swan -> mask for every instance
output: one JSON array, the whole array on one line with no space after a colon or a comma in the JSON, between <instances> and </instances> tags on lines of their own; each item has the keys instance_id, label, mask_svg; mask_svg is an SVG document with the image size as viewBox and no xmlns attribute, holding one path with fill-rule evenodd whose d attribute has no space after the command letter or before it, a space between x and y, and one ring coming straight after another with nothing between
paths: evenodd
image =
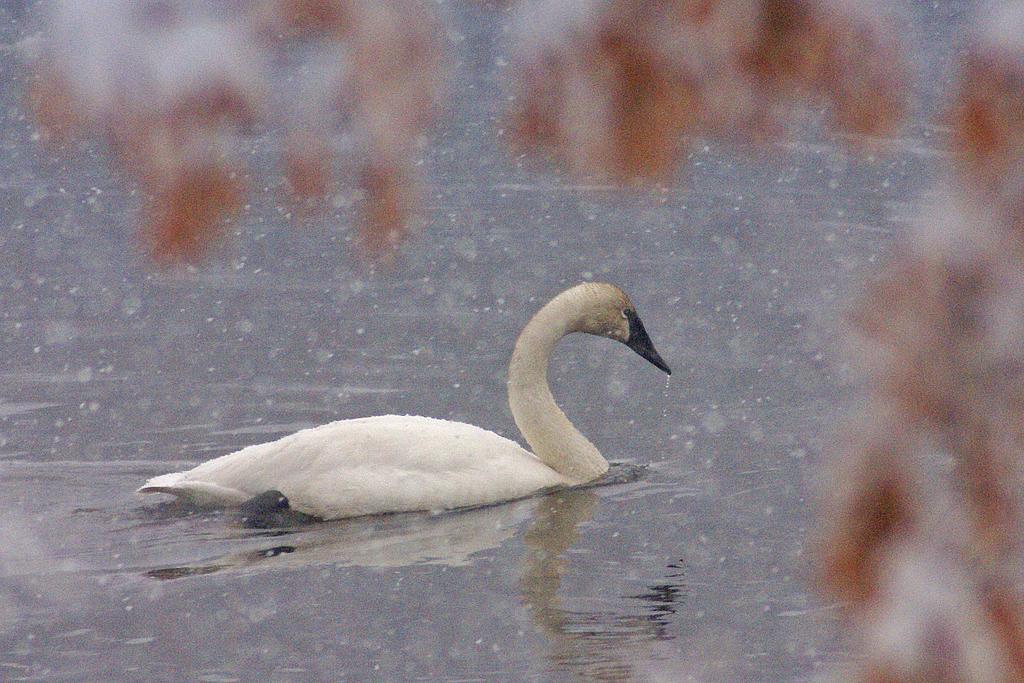
<instances>
[{"instance_id":1,"label":"swan","mask_svg":"<svg viewBox=\"0 0 1024 683\"><path fill-rule=\"evenodd\" d=\"M518 336L509 366L508 397L514 421L533 451L490 431L469 424L427 417L388 415L341 420L297 432L272 442L253 445L204 463L188 471L165 474L148 480L137 492L171 494L197 505L236 506L258 501L326 520L382 513L451 509L492 504L525 497L545 489L580 485L595 480L608 470L608 463L594 445L575 428L555 403L546 378L549 357L560 338L577 331L620 341L667 374L672 372L656 350L628 296L613 284L585 282L561 292L536 313Z\"/></svg>"}]
</instances>

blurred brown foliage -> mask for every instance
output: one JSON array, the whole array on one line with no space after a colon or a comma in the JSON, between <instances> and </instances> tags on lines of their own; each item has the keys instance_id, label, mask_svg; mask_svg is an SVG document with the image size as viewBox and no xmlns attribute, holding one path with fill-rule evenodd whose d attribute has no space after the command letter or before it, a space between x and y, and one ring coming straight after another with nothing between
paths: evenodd
<instances>
[{"instance_id":1,"label":"blurred brown foliage","mask_svg":"<svg viewBox=\"0 0 1024 683\"><path fill-rule=\"evenodd\" d=\"M268 0L225 7L159 1L97 0L93 2L57 2L50 6L44 44L28 98L47 139L58 144L77 136L101 136L121 170L141 185L146 201L146 236L156 257L167 260L196 257L244 202L242 135L275 123L292 131L286 138L283 165L289 188L300 199L321 199L332 189L334 154L330 141L334 130L344 123L357 139L357 158L367 208L361 233L371 252L397 243L406 229L416 184L411 159L418 138L432 122L440 70L437 23L428 4L409 0L385 0L369 3L341 0ZM317 74L302 81L302 92L288 92L284 80L272 77L276 60L295 46L313 54Z\"/></svg>"},{"instance_id":2,"label":"blurred brown foliage","mask_svg":"<svg viewBox=\"0 0 1024 683\"><path fill-rule=\"evenodd\" d=\"M965 54L950 116L956 175L951 196L922 218L912 238L859 299L851 321L861 334L871 390L863 422L854 424L831 481L824 518L829 528L821 548L825 583L834 594L849 602L849 614L865 653L861 681L1024 681L1024 599L1021 594L1024 497L1024 218L1021 203L1024 173L1024 16L1014 7L988 19ZM947 457L951 467L937 467L937 456Z\"/></svg>"},{"instance_id":3,"label":"blurred brown foliage","mask_svg":"<svg viewBox=\"0 0 1024 683\"><path fill-rule=\"evenodd\" d=\"M548 0L530 4L521 17L512 126L517 143L549 151L580 173L599 173L624 181L647 178L661 180L668 176L686 149L683 136L760 139L775 135L795 99L805 95L830 105L836 127L851 133L880 135L892 132L904 112L905 78L897 42L868 4L825 0L612 0L602 3L570 3Z\"/></svg>"},{"instance_id":4,"label":"blurred brown foliage","mask_svg":"<svg viewBox=\"0 0 1024 683\"><path fill-rule=\"evenodd\" d=\"M71 2L53 3L29 101L48 139L60 141L79 135L105 138L122 171L140 183L146 198L148 234L154 254L165 259L196 256L243 203L245 171L239 151L242 134L274 124L286 127L282 166L291 192L307 203L330 193L335 184L333 134L343 124L357 141L356 176L364 194L363 244L373 253L389 250L403 239L415 201L416 174L411 160L419 138L436 113L441 59L436 18L428 3L415 0L270 0L232 5L230 11L166 0ZM760 138L775 134L787 106L804 94L830 104L837 127L849 132L879 134L892 130L903 110L903 79L896 42L867 7L835 0L612 0L608 2L541 1L520 6L512 118L517 143L553 151L578 172L607 174L623 182L668 176L678 162L688 135ZM310 73L297 93L272 75L292 47L312 53Z\"/></svg>"}]
</instances>

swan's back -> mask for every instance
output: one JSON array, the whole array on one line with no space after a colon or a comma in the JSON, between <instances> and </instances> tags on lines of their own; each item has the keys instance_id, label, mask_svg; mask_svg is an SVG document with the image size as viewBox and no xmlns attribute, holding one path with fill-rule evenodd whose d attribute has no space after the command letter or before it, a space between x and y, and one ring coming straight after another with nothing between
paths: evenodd
<instances>
[{"instance_id":1,"label":"swan's back","mask_svg":"<svg viewBox=\"0 0 1024 683\"><path fill-rule=\"evenodd\" d=\"M297 511L327 519L388 512L448 509L493 503L525 496L543 488L565 484L564 478L515 442L473 425L425 417L388 415L339 421L301 431L269 443L254 445L215 459L187 471L153 478L139 491L172 493L201 504L236 505L269 490L278 490L289 499L290 506Z\"/></svg>"}]
</instances>

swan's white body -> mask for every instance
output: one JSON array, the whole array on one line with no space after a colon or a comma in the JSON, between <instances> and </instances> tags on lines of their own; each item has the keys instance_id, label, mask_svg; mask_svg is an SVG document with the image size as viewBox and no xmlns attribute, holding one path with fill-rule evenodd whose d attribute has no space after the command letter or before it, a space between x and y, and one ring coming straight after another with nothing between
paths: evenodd
<instances>
[{"instance_id":1,"label":"swan's white body","mask_svg":"<svg viewBox=\"0 0 1024 683\"><path fill-rule=\"evenodd\" d=\"M270 490L280 491L294 510L326 520L387 512L448 509L489 504L523 497L547 488L585 483L602 475L609 467L595 446L579 433L555 404L546 380L547 360L557 341L570 332L581 331L616 338L667 371L638 320L627 297L613 285L589 283L568 289L543 307L524 329L516 343L509 370L509 400L513 416L534 452L494 433L469 424L424 417L391 415L343 420L298 432L273 442L250 446L187 470L154 477L138 490L142 493L169 493L203 505L238 505Z\"/></svg>"},{"instance_id":2,"label":"swan's white body","mask_svg":"<svg viewBox=\"0 0 1024 683\"><path fill-rule=\"evenodd\" d=\"M473 425L425 417L388 415L339 421L300 431L270 443L253 445L202 464L191 470L152 478L141 491L173 493L203 505L238 505L267 490L277 490L287 497L291 508L306 514L331 519L387 512L446 509L493 503L527 496L540 489L567 484L567 480L513 441Z\"/></svg>"}]
</instances>

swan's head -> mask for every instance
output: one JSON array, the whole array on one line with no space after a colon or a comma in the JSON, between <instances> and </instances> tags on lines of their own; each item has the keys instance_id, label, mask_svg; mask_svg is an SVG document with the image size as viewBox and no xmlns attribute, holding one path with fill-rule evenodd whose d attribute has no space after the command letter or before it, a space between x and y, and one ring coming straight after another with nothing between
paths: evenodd
<instances>
[{"instance_id":1,"label":"swan's head","mask_svg":"<svg viewBox=\"0 0 1024 683\"><path fill-rule=\"evenodd\" d=\"M569 291L577 290L586 302L582 316L576 327L576 331L610 338L623 343L664 372L671 375L670 369L655 348L634 306L627 295L615 285L604 283L584 283Z\"/></svg>"}]
</instances>

